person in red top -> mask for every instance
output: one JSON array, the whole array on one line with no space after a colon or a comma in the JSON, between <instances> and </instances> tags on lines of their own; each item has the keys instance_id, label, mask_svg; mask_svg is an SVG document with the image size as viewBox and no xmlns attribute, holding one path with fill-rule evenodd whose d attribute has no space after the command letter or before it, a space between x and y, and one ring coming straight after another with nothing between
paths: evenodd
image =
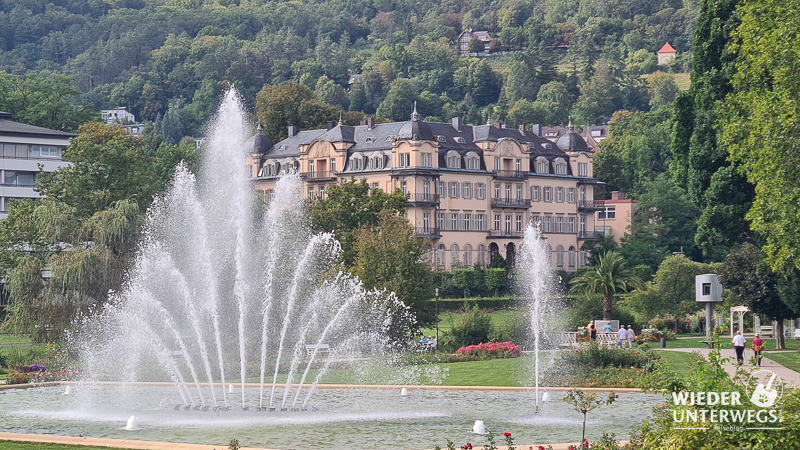
<instances>
[{"instance_id":1,"label":"person in red top","mask_svg":"<svg viewBox=\"0 0 800 450\"><path fill-rule=\"evenodd\" d=\"M754 351L757 365L760 367L761 360L764 349L764 341L760 338L760 334L757 334L752 342L752 347Z\"/></svg>"}]
</instances>

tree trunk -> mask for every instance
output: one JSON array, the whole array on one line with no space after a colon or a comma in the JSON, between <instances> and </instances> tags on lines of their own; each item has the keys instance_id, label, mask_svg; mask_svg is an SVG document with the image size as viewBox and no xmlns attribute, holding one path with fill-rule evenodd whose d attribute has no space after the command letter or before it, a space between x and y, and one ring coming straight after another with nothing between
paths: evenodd
<instances>
[{"instance_id":1,"label":"tree trunk","mask_svg":"<svg viewBox=\"0 0 800 450\"><path fill-rule=\"evenodd\" d=\"M613 303L613 295L604 295L603 300L603 320L607 321L611 319L611 314Z\"/></svg>"},{"instance_id":2,"label":"tree trunk","mask_svg":"<svg viewBox=\"0 0 800 450\"><path fill-rule=\"evenodd\" d=\"M774 333L776 341L776 350L785 348L784 341L784 324L782 318L775 321Z\"/></svg>"}]
</instances>

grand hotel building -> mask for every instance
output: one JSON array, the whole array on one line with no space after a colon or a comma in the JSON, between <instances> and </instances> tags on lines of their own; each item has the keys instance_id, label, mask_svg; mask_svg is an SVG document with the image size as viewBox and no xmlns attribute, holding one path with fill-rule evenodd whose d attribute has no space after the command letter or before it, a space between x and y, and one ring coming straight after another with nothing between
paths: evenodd
<instances>
[{"instance_id":1,"label":"grand hotel building","mask_svg":"<svg viewBox=\"0 0 800 450\"><path fill-rule=\"evenodd\" d=\"M301 131L289 126L289 137L273 145L263 134L256 135L248 164L256 188L269 196L280 173L288 170L299 171L308 197L324 196L327 188L342 180L365 179L371 186L389 192L399 189L408 196L407 217L418 235L430 239L432 256L438 266L445 269L489 263L495 254L500 254L512 265L528 221L540 222L549 247L553 266L573 271L586 263L586 256L580 249L584 241L594 238L594 212L602 209L601 202L595 202L593 189L600 183L592 177L593 154L582 137L570 125L569 131L553 143L522 127L515 129L492 125L468 126L456 118L450 123L424 122L414 110L410 121L378 124L369 119L359 126L331 125L326 129Z\"/></svg>"}]
</instances>

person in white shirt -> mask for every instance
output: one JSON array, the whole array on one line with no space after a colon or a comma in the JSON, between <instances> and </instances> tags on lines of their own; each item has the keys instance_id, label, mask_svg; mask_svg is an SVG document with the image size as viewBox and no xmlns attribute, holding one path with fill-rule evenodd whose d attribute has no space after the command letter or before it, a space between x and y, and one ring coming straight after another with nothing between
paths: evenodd
<instances>
[{"instance_id":1,"label":"person in white shirt","mask_svg":"<svg viewBox=\"0 0 800 450\"><path fill-rule=\"evenodd\" d=\"M621 346L627 339L627 333L625 328L624 325L620 327L618 333L618 344Z\"/></svg>"},{"instance_id":2,"label":"person in white shirt","mask_svg":"<svg viewBox=\"0 0 800 450\"><path fill-rule=\"evenodd\" d=\"M629 348L632 348L634 342L636 337L635 332L632 327L632 325L628 325L627 332L627 339Z\"/></svg>"},{"instance_id":3,"label":"person in white shirt","mask_svg":"<svg viewBox=\"0 0 800 450\"><path fill-rule=\"evenodd\" d=\"M737 363L738 365L742 365L744 361L743 356L744 349L746 345L746 339L742 336L740 331L737 331L732 341L736 353Z\"/></svg>"}]
</instances>

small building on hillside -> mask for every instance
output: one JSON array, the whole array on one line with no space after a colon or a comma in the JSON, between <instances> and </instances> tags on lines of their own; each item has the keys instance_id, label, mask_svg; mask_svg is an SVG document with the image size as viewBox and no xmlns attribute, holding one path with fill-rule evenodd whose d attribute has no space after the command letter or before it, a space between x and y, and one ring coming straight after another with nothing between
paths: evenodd
<instances>
[{"instance_id":1,"label":"small building on hillside","mask_svg":"<svg viewBox=\"0 0 800 450\"><path fill-rule=\"evenodd\" d=\"M479 39L484 45L484 53L489 53L491 44L493 40L488 31L474 31L468 28L459 35L458 41L459 49L461 56L467 56L469 53L469 44L472 39Z\"/></svg>"},{"instance_id":2,"label":"small building on hillside","mask_svg":"<svg viewBox=\"0 0 800 450\"><path fill-rule=\"evenodd\" d=\"M678 52L667 42L661 49L657 51L657 64L662 65L666 64L670 61L674 60Z\"/></svg>"},{"instance_id":3,"label":"small building on hillside","mask_svg":"<svg viewBox=\"0 0 800 450\"><path fill-rule=\"evenodd\" d=\"M116 123L121 124L130 124L135 123L135 117L133 113L127 111L125 107L118 107L112 109L102 110L101 115L103 122L107 124L107 125L111 125Z\"/></svg>"}]
</instances>

